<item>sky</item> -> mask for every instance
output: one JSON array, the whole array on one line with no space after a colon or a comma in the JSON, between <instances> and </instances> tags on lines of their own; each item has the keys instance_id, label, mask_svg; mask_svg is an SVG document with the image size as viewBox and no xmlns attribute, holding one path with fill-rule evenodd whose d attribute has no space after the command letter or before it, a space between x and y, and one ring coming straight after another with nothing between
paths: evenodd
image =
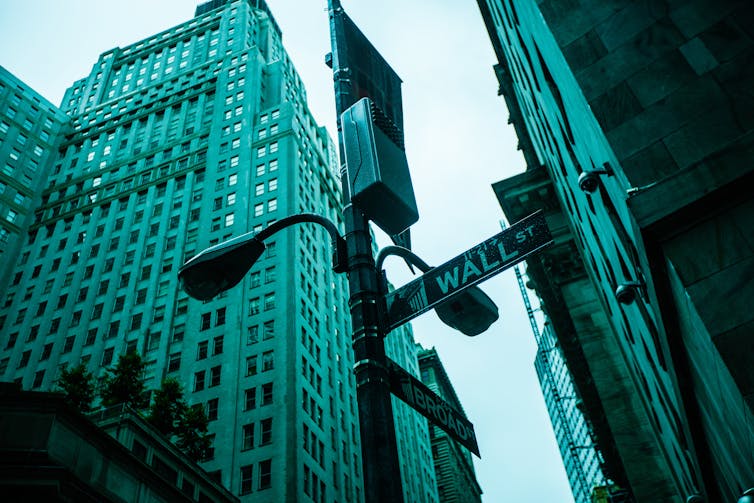
<instances>
[{"instance_id":1,"label":"sky","mask_svg":"<svg viewBox=\"0 0 754 503\"><path fill-rule=\"evenodd\" d=\"M500 231L503 214L490 185L526 169L502 98L497 95L498 86L492 68L496 60L475 0L342 0L342 6L402 79L406 150L420 215L412 230L413 250L431 265L439 265ZM475 429L482 457L474 462L485 502L573 501L533 366L536 347L513 271L508 270L480 284L500 309L500 319L485 333L471 339L442 324L432 311L412 321L416 340L426 347L435 347ZM88 74L100 54L114 47L128 45L192 18L197 0L36 0L32 2L0 0L0 64L55 105L59 105L66 87ZM308 103L316 120L336 136L332 73L324 64L324 55L330 51L326 0L268 0L269 6L283 33L283 43L307 89ZM413 278L400 258L386 260L387 276L398 287ZM382 246L390 244L381 234L377 237Z\"/></svg>"}]
</instances>

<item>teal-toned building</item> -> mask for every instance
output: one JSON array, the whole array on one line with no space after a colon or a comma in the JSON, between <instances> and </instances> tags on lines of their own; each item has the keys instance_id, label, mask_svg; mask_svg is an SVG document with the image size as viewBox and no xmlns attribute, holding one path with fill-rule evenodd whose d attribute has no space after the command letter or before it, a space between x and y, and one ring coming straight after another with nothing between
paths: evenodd
<instances>
[{"instance_id":1,"label":"teal-toned building","mask_svg":"<svg viewBox=\"0 0 754 503\"><path fill-rule=\"evenodd\" d=\"M616 487L602 472L604 461L599 445L595 441L595 433L583 411L583 401L579 396L574 377L569 369L563 349L550 321L546 317L538 316L532 304L520 266L516 266L514 270L528 316L537 347L534 365L547 409L575 502L589 503L597 492L606 492L611 495L613 503L618 503L626 492Z\"/></svg>"},{"instance_id":2,"label":"teal-toned building","mask_svg":"<svg viewBox=\"0 0 754 503\"><path fill-rule=\"evenodd\" d=\"M84 363L98 377L125 352L137 350L147 363L147 387L155 390L166 376L182 381L188 402L205 404L214 449L201 466L242 501L362 502L362 471L346 278L330 271L330 238L319 226L299 225L268 239L265 255L238 286L205 303L193 300L180 290L176 274L181 264L204 248L243 233L260 230L280 218L302 212L322 214L342 228L340 183L333 142L323 127L317 126L307 106L306 92L282 44L281 31L263 0L214 1L198 6L194 18L141 41L103 52L89 74L68 88L59 111L48 112L54 125L48 163L42 166L36 202L27 206L28 227L7 227L23 243L2 256L10 268L0 313L0 380L15 381L25 389L53 390L60 366ZM437 501L426 421L409 409L396 407L406 502ZM393 358L417 374L412 334L408 328L390 336ZM3 100L9 95L12 78L4 75ZM20 124L2 119L11 135Z\"/></svg>"},{"instance_id":3,"label":"teal-toned building","mask_svg":"<svg viewBox=\"0 0 754 503\"><path fill-rule=\"evenodd\" d=\"M499 63L494 67L527 163L527 171L493 186L510 222L539 209L544 209L556 244L527 263L527 275L552 326L602 457L602 473L636 501L700 502L734 501L754 483L754 435L752 359L754 346L751 338L754 258L748 230L754 218L751 194L754 111L749 91L754 85L750 62L754 49L751 33L753 10L748 1L651 3L579 1L478 0ZM599 492L597 501L608 501L605 491Z\"/></svg>"},{"instance_id":4,"label":"teal-toned building","mask_svg":"<svg viewBox=\"0 0 754 503\"><path fill-rule=\"evenodd\" d=\"M437 481L439 503L477 503L481 502L482 489L477 480L471 454L467 448L455 440L439 427L431 424L430 429L432 455ZM447 374L440 358L435 348L426 349L417 344L420 373L421 381L430 389L445 400L448 404L465 417L462 405Z\"/></svg>"},{"instance_id":5,"label":"teal-toned building","mask_svg":"<svg viewBox=\"0 0 754 503\"><path fill-rule=\"evenodd\" d=\"M48 175L47 171L57 153L56 147L61 130L68 120L61 111L10 73L0 65L0 292L4 292L5 288L12 279L14 263L24 243L26 232L33 221L33 210L39 202Z\"/></svg>"}]
</instances>

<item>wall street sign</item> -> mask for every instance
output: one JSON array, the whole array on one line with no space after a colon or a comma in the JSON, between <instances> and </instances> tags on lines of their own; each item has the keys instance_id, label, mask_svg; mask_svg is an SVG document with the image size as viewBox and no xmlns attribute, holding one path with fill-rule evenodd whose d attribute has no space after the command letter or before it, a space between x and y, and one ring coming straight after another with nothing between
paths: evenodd
<instances>
[{"instance_id":1,"label":"wall street sign","mask_svg":"<svg viewBox=\"0 0 754 503\"><path fill-rule=\"evenodd\" d=\"M450 297L512 266L553 242L542 211L538 211L447 262L428 271L420 277L385 295L385 316L388 332L429 310Z\"/></svg>"},{"instance_id":2,"label":"wall street sign","mask_svg":"<svg viewBox=\"0 0 754 503\"><path fill-rule=\"evenodd\" d=\"M388 370L391 392L414 409L426 417L429 421L442 429L454 439L479 457L479 448L472 423L460 412L431 390L427 386L407 372L395 362L388 358L386 366Z\"/></svg>"}]
</instances>

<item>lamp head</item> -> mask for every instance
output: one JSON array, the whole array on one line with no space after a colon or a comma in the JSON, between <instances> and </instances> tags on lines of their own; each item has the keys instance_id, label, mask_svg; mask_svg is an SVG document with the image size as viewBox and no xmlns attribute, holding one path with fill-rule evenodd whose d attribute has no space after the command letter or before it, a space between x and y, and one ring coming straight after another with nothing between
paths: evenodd
<instances>
[{"instance_id":1,"label":"lamp head","mask_svg":"<svg viewBox=\"0 0 754 503\"><path fill-rule=\"evenodd\" d=\"M439 318L447 325L469 336L476 336L487 330L499 317L497 306L480 288L475 286L466 289L437 306L435 310Z\"/></svg>"},{"instance_id":2,"label":"lamp head","mask_svg":"<svg viewBox=\"0 0 754 503\"><path fill-rule=\"evenodd\" d=\"M253 233L249 233L211 247L204 250L186 262L180 269L178 275L181 286L186 293L193 298L200 300L207 300L211 299L220 293L238 284L244 276L263 253L265 249L264 243L256 239Z\"/></svg>"}]
</instances>

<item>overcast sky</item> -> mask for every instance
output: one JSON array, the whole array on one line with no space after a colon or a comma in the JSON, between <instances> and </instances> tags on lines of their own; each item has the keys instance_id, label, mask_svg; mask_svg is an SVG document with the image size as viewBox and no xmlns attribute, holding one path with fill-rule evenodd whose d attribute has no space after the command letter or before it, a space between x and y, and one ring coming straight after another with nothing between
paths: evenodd
<instances>
[{"instance_id":1,"label":"overcast sky","mask_svg":"<svg viewBox=\"0 0 754 503\"><path fill-rule=\"evenodd\" d=\"M412 227L413 250L432 265L438 265L498 232L503 215L490 184L525 170L502 98L497 96L497 85L492 68L495 58L475 0L342 0L344 8L402 79L406 147L421 220ZM512 269L485 282L481 286L499 306L501 317L486 333L471 339L443 325L432 312L422 316L413 323L416 339L426 347L435 346L475 429L483 458L475 463L485 502L569 502L572 498L533 366L535 344ZM100 54L116 46L125 46L192 18L197 0L46 0L24 1L0 0L0 64L57 106L67 86L88 73ZM335 138L332 73L324 64L324 55L330 51L326 0L267 0L283 34L283 42L306 87L310 107L319 123L326 125ZM388 278L398 286L412 278L401 261L395 257L387 262Z\"/></svg>"}]
</instances>

